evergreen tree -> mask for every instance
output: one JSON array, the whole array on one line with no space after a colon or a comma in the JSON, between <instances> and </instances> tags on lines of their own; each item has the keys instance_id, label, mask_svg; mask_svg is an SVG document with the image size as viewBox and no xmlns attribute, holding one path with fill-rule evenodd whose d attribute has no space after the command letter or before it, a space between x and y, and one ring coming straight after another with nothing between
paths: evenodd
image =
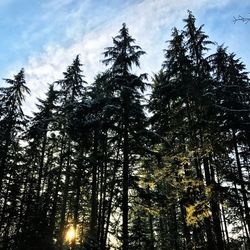
<instances>
[{"instance_id":1,"label":"evergreen tree","mask_svg":"<svg viewBox=\"0 0 250 250\"><path fill-rule=\"evenodd\" d=\"M198 27L193 12L189 11L182 30L175 28L164 52L164 61L160 70L152 77L152 93L148 102L145 94L147 75L133 73L140 65L140 57L145 54L130 35L125 23L113 39L113 45L105 49L103 63L109 68L96 76L93 83L87 87L82 72L80 60L78 55L63 74L63 78L50 85L45 99L38 99L37 110L31 117L27 117L22 110L25 95L29 93L22 70L12 79L6 79L6 86L0 89L0 249L47 249L74 249L99 250L118 249L173 250L210 249L214 250L249 248L250 242L249 192L250 106L249 77L244 64L225 48L220 45L213 54L209 54L209 48L214 45L203 30L203 25Z\"/></svg>"},{"instance_id":2,"label":"evergreen tree","mask_svg":"<svg viewBox=\"0 0 250 250\"><path fill-rule=\"evenodd\" d=\"M134 65L139 67L139 59L141 55L145 54L139 46L132 44L136 41L129 35L128 30L124 23L123 26L119 33L113 40L114 47L108 47L104 53L105 58L104 62L106 65L111 64L112 84L117 96L120 100L119 106L121 117L122 138L123 142L122 150L123 154L122 187L122 212L123 216L122 227L122 233L123 249L125 250L129 248L128 222L129 206L128 196L129 184L129 173L131 172L130 165L130 158L131 150L129 134L130 134L132 129L131 123L136 121L136 114L138 120L138 115L143 118L142 112L142 107L140 103L141 96L139 90L143 91L145 87L145 83L142 81L145 79L145 75L135 76L130 71Z\"/></svg>"},{"instance_id":3,"label":"evergreen tree","mask_svg":"<svg viewBox=\"0 0 250 250\"><path fill-rule=\"evenodd\" d=\"M2 247L7 249L10 244L13 243L14 237L14 233L13 232L17 230L17 225L15 221L18 217L19 212L18 208L20 204L21 194L20 190L22 182L22 177L21 175L22 171L21 160L22 160L20 143L21 139L21 136L28 118L23 114L22 105L26 94L31 93L26 85L23 68L18 74L14 76L14 79L5 79L7 87L1 89L1 109L2 111L0 119L1 140L0 143L0 177L1 203L1 239Z\"/></svg>"}]
</instances>

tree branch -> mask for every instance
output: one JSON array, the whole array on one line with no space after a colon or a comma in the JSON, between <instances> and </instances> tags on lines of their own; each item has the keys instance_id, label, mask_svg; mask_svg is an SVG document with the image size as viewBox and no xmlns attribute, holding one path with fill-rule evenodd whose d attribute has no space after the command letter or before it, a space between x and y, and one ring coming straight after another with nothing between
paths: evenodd
<instances>
[{"instance_id":1,"label":"tree branch","mask_svg":"<svg viewBox=\"0 0 250 250\"><path fill-rule=\"evenodd\" d=\"M237 18L235 17L233 17L234 21L233 19L234 24L239 21L246 23L248 23L250 20L250 18L241 16L240 14Z\"/></svg>"}]
</instances>

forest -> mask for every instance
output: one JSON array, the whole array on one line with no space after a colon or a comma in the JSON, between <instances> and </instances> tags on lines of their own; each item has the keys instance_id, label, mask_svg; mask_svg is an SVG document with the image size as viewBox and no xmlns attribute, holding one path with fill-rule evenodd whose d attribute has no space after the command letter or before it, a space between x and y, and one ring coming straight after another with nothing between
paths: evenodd
<instances>
[{"instance_id":1,"label":"forest","mask_svg":"<svg viewBox=\"0 0 250 250\"><path fill-rule=\"evenodd\" d=\"M190 250L194 249L225 250L250 249L249 179L250 171L250 88L249 75L243 62L233 52L229 52L226 46L210 41L202 26L197 26L195 16L189 11L181 29L173 28L171 36L163 47L164 60L160 69L150 77L147 73L135 74L145 53L130 34L127 25L123 24L117 35L110 39L110 47L104 48L102 58L107 70L96 75L93 83L86 83L84 76L84 68L78 55L65 70L61 79L49 84L45 99L37 99L37 108L30 117L23 113L23 105L31 93L26 82L24 68L11 79L5 79L0 91L0 249L7 250L115 250Z\"/></svg>"}]
</instances>

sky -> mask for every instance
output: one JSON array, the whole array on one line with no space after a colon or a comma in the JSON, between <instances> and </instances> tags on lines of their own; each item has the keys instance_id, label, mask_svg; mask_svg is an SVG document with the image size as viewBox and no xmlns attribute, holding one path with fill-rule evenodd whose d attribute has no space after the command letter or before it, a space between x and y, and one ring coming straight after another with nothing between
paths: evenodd
<instances>
[{"instance_id":1,"label":"sky","mask_svg":"<svg viewBox=\"0 0 250 250\"><path fill-rule=\"evenodd\" d=\"M246 24L241 22L233 23L233 17L241 16L250 17L250 0L0 0L0 78L11 78L23 68L25 69L26 82L31 91L31 96L28 97L23 109L27 114L34 110L37 97L43 98L49 84L63 77L62 72L66 71L67 66L71 64L74 58L79 54L83 67L83 73L87 82L92 83L95 75L105 69L102 63L104 48L112 45L112 37L116 36L123 23L127 24L131 35L146 53L141 59L141 67L136 73L147 72L150 76L160 70L163 59L163 50L167 48L166 41L170 39L171 30L174 26L181 30L184 25L182 20L187 17L187 10L191 10L196 18L196 26L204 25L203 30L208 35L210 40L228 48L228 52L234 52L246 65L250 72L250 51L249 47L250 37L250 22ZM4 80L0 80L0 86L4 86Z\"/></svg>"}]
</instances>

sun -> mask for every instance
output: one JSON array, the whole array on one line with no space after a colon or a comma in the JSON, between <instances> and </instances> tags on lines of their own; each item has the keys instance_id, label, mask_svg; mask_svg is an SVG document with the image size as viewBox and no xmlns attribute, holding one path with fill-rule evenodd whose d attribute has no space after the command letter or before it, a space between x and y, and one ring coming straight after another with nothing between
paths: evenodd
<instances>
[{"instance_id":1,"label":"sun","mask_svg":"<svg viewBox=\"0 0 250 250\"><path fill-rule=\"evenodd\" d=\"M70 226L69 230L68 228L65 235L65 241L71 243L76 237L76 231L73 226Z\"/></svg>"}]
</instances>

